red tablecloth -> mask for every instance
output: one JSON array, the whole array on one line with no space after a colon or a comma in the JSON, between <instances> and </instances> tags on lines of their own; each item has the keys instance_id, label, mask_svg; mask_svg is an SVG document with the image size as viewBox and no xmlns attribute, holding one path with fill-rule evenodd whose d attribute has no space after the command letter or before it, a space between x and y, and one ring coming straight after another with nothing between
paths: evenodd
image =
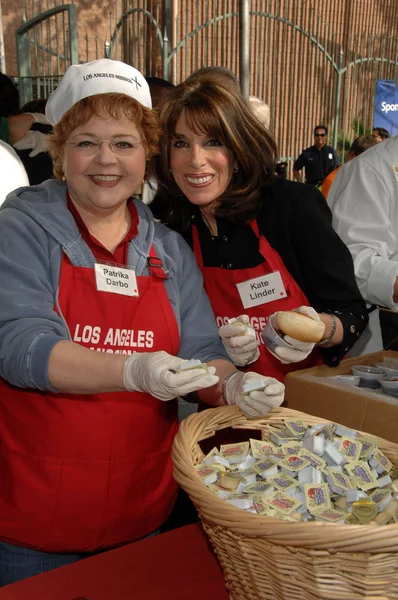
<instances>
[{"instance_id":1,"label":"red tablecloth","mask_svg":"<svg viewBox=\"0 0 398 600\"><path fill-rule=\"evenodd\" d=\"M194 524L101 554L0 589L0 600L73 600L83 596L95 600L228 600L222 572L200 524Z\"/></svg>"}]
</instances>

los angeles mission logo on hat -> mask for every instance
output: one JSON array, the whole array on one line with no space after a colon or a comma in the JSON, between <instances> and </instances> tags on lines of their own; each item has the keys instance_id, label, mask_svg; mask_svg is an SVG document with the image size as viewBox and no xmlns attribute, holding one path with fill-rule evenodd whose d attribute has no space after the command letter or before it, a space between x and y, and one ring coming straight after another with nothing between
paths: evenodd
<instances>
[{"instance_id":1,"label":"los angeles mission logo on hat","mask_svg":"<svg viewBox=\"0 0 398 600\"><path fill-rule=\"evenodd\" d=\"M51 124L55 125L60 122L63 116L74 104L87 97L108 93L120 93L128 95L147 108L152 108L152 104L149 86L142 74L135 68L122 62L108 59L101 59L78 65L71 65L66 72L58 87L51 95L46 106L46 115Z\"/></svg>"},{"instance_id":2,"label":"los angeles mission logo on hat","mask_svg":"<svg viewBox=\"0 0 398 600\"><path fill-rule=\"evenodd\" d=\"M115 78L120 80L125 81L131 84L135 84L137 90L142 86L141 84L136 77L133 79L126 77L122 75L113 73L100 72L98 73L90 73L86 75L83 75L83 81L88 81L94 78L104 77L107 78Z\"/></svg>"}]
</instances>

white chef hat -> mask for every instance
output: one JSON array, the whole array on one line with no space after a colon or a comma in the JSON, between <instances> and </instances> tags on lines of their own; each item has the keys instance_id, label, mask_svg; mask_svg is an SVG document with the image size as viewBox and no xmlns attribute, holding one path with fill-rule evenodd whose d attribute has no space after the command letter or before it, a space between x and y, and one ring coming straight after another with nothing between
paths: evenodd
<instances>
[{"instance_id":1,"label":"white chef hat","mask_svg":"<svg viewBox=\"0 0 398 600\"><path fill-rule=\"evenodd\" d=\"M107 93L118 93L125 94L135 99L145 107L152 108L152 102L149 87L143 75L135 68L122 62L108 59L101 59L78 65L71 65L67 70L58 87L49 98L46 105L46 117L53 126L59 123L63 116L74 104L87 97Z\"/></svg>"}]
</instances>

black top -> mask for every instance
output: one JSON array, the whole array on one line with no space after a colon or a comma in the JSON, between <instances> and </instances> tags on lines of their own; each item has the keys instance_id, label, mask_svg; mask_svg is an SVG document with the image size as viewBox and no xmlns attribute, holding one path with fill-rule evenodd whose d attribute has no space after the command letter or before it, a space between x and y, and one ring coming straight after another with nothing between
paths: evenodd
<instances>
[{"instance_id":1,"label":"black top","mask_svg":"<svg viewBox=\"0 0 398 600\"><path fill-rule=\"evenodd\" d=\"M343 325L344 335L342 345L321 349L325 363L334 367L357 340L368 322L366 307L355 281L353 264L350 252L331 226L331 213L323 196L317 189L304 184L279 180L271 184L257 221L259 230L281 257L286 267L317 312L337 314ZM217 218L218 236L212 236L202 219L199 208L192 205L192 221L198 229L204 265L233 269L241 269L257 266L264 260L258 249L258 241L250 226L241 226ZM183 235L192 248L192 229Z\"/></svg>"},{"instance_id":2,"label":"black top","mask_svg":"<svg viewBox=\"0 0 398 600\"><path fill-rule=\"evenodd\" d=\"M45 181L54 177L53 172L53 162L49 152L42 152L33 157L29 156L31 149L23 150L18 150L14 148L22 162L27 173L30 185L37 185ZM52 126L38 123L33 123L30 129L38 131L44 134L48 134L52 132Z\"/></svg>"},{"instance_id":3,"label":"black top","mask_svg":"<svg viewBox=\"0 0 398 600\"><path fill-rule=\"evenodd\" d=\"M331 147L326 145L319 150L313 145L302 152L293 165L295 170L300 171L304 166L305 170L305 176L306 182L312 185L316 185L322 182L328 174L339 166L340 162L335 150Z\"/></svg>"}]
</instances>

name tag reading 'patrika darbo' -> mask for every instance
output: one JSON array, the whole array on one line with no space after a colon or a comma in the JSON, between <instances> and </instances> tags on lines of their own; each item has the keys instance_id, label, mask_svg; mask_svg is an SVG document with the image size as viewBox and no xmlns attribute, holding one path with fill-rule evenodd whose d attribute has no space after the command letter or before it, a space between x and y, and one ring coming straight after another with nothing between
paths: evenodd
<instances>
[{"instance_id":1,"label":"name tag reading 'patrika darbo'","mask_svg":"<svg viewBox=\"0 0 398 600\"><path fill-rule=\"evenodd\" d=\"M287 297L286 290L279 271L277 271L237 284L237 288L240 295L243 306L245 309L267 303Z\"/></svg>"},{"instance_id":2,"label":"name tag reading 'patrika darbo'","mask_svg":"<svg viewBox=\"0 0 398 600\"><path fill-rule=\"evenodd\" d=\"M129 296L139 296L135 270L125 268L95 263L95 273L97 290Z\"/></svg>"}]
</instances>

